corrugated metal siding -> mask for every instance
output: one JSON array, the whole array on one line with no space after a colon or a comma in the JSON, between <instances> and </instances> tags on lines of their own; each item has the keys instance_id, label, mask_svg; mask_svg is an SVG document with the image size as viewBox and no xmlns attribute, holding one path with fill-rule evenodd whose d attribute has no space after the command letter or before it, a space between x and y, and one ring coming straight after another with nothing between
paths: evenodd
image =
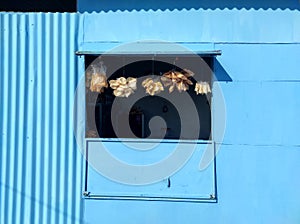
<instances>
[{"instance_id":1,"label":"corrugated metal siding","mask_svg":"<svg viewBox=\"0 0 300 224\"><path fill-rule=\"evenodd\" d=\"M78 14L26 13L27 14L0 13L0 97L1 101L0 108L0 127L1 131L0 144L1 149L0 158L0 175L1 179L0 198L0 223L82 223L82 219L81 186L82 158L76 144L72 130L72 110L74 94L78 77L76 70L77 66L77 59L74 54L77 44Z\"/></svg>"}]
</instances>

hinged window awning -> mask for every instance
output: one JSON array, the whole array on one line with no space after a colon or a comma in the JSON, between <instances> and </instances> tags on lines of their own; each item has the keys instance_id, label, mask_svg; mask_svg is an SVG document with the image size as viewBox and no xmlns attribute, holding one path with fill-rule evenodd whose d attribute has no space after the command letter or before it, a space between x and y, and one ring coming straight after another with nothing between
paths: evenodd
<instances>
[{"instance_id":1,"label":"hinged window awning","mask_svg":"<svg viewBox=\"0 0 300 224\"><path fill-rule=\"evenodd\" d=\"M79 49L76 53L78 55L103 55L101 54L110 55L148 55L175 55L186 56L197 55L207 57L213 57L221 55L221 50L214 49L214 44L209 44L187 43L180 43L158 42L136 42L132 43L108 42L98 42L94 43L85 43L81 45Z\"/></svg>"}]
</instances>

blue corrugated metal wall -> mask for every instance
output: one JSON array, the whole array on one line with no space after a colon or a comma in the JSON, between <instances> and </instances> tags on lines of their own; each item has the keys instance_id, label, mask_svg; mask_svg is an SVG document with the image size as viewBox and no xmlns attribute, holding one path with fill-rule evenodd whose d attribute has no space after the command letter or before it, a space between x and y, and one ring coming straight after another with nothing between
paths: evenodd
<instances>
[{"instance_id":1,"label":"blue corrugated metal wall","mask_svg":"<svg viewBox=\"0 0 300 224\"><path fill-rule=\"evenodd\" d=\"M0 128L1 132L0 143L1 150L0 155L0 223L82 223L83 212L81 200L81 190L82 157L77 148L72 129L72 110L74 94L78 79L77 70L77 59L74 54L77 44L77 34L79 18L77 14L28 13L24 14L0 13L0 98L1 102L0 111Z\"/></svg>"},{"instance_id":2,"label":"blue corrugated metal wall","mask_svg":"<svg viewBox=\"0 0 300 224\"><path fill-rule=\"evenodd\" d=\"M1 102L0 111L1 145L0 164L1 183L0 200L0 223L195 223L300 223L300 184L299 180L300 160L300 141L298 136L300 105L299 93L300 85L299 60L300 44L300 13L294 1L290 10L287 4L285 10L253 8L249 9L217 9L208 7L198 9L112 11L88 14L16 14L4 13L0 14L0 96ZM178 203L162 202L81 200L82 158L76 146L72 131L72 108L74 93L78 77L76 59L74 52L78 42L78 47L88 44L97 46L96 42L104 43L133 41L141 39L159 39L187 43L208 44L224 52L217 60L233 81L229 83L221 83L227 107L227 124L225 137L217 157L218 203L214 204L202 203Z\"/></svg>"}]
</instances>

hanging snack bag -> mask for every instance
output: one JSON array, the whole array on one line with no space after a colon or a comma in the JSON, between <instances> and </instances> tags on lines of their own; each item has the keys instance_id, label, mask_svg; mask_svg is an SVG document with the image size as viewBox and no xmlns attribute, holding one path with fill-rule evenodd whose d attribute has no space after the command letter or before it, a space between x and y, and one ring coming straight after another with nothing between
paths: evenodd
<instances>
[{"instance_id":1,"label":"hanging snack bag","mask_svg":"<svg viewBox=\"0 0 300 224\"><path fill-rule=\"evenodd\" d=\"M100 93L104 91L104 88L107 88L108 86L106 74L107 67L103 64L102 60L99 64L92 64L91 67L91 73L90 90L93 92L98 92Z\"/></svg>"}]
</instances>

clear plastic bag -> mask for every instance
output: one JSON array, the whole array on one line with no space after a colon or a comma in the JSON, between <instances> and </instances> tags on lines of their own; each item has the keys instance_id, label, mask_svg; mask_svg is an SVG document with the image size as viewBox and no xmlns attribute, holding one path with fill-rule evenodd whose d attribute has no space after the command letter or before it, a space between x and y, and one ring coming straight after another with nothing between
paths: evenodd
<instances>
[{"instance_id":1,"label":"clear plastic bag","mask_svg":"<svg viewBox=\"0 0 300 224\"><path fill-rule=\"evenodd\" d=\"M106 73L107 68L102 61L101 62L96 64L92 64L90 67L90 71L87 72L87 83L90 79L90 85L89 87L92 92L98 92L100 93L104 91L104 88L107 88L108 86L107 80Z\"/></svg>"}]
</instances>

